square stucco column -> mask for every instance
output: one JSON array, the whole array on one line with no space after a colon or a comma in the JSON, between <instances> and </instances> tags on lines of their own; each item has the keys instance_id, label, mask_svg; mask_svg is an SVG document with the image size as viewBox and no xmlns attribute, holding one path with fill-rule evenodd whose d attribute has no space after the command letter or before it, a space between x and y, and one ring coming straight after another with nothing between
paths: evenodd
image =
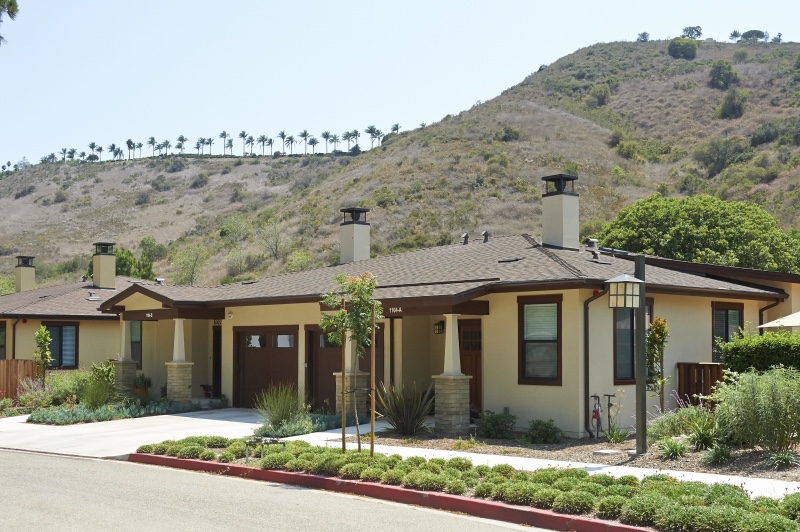
<instances>
[{"instance_id":1,"label":"square stucco column","mask_svg":"<svg viewBox=\"0 0 800 532\"><path fill-rule=\"evenodd\" d=\"M113 361L115 378L115 389L120 392L126 394L132 393L134 380L135 380L137 369L137 362L130 359L128 360L119 360Z\"/></svg>"},{"instance_id":2,"label":"square stucco column","mask_svg":"<svg viewBox=\"0 0 800 532\"><path fill-rule=\"evenodd\" d=\"M192 368L194 364L190 362L167 362L167 396L168 400L177 402L186 403L191 402L192 374Z\"/></svg>"},{"instance_id":3,"label":"square stucco column","mask_svg":"<svg viewBox=\"0 0 800 532\"><path fill-rule=\"evenodd\" d=\"M437 433L452 435L465 434L469 428L469 382L472 377L465 375L434 375L435 397L435 429Z\"/></svg>"},{"instance_id":4,"label":"square stucco column","mask_svg":"<svg viewBox=\"0 0 800 532\"><path fill-rule=\"evenodd\" d=\"M369 374L364 372L347 372L345 375L345 381L346 391L357 389L358 391L354 393L347 393L345 400L346 414L354 414L354 404L357 405L359 413L366 415L368 411L367 407L369 379ZM342 387L342 372L337 372L333 374L336 380L336 413L341 415L342 409Z\"/></svg>"}]
</instances>

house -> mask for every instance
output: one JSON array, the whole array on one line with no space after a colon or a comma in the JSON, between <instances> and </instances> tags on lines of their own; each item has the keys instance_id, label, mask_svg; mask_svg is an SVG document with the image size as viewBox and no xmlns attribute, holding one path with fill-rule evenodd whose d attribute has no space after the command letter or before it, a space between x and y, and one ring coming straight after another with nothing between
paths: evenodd
<instances>
[{"instance_id":1,"label":"house","mask_svg":"<svg viewBox=\"0 0 800 532\"><path fill-rule=\"evenodd\" d=\"M18 256L15 271L16 293L0 296L0 359L32 359L35 348L34 334L41 325L46 325L52 339L50 346L53 361L51 367L59 369L72 369L117 358L120 351L120 319L115 314L103 313L98 310L99 304L137 281L131 278L115 275L114 243L97 242L93 261L94 279L60 285L36 288L34 256ZM132 348L134 352L141 352L134 338Z\"/></svg>"},{"instance_id":2,"label":"house","mask_svg":"<svg viewBox=\"0 0 800 532\"><path fill-rule=\"evenodd\" d=\"M340 265L208 288L136 282L101 303L100 310L122 318L124 339L140 330L143 369L158 382L166 382L171 399L186 400L199 393L200 383L212 384L215 395L226 394L234 406L249 407L258 393L277 381L296 384L301 395L312 398L314 409L340 410L341 349L331 345L319 328L321 294L335 289L333 278L340 272L356 275L369 270L379 280L375 296L383 302L384 314L376 339L378 380L397 385L435 386L437 398L436 427L446 431L462 431L468 423L469 404L478 410L511 411L523 427L532 419L551 419L570 436L586 436L589 432L589 396L627 390L620 424L625 425L634 411L634 379L632 309L609 309L605 281L621 274L634 274L634 263L627 254L605 254L579 243L578 196L574 191L575 177L562 174L543 178L548 191L542 197L542 240L526 235L496 237L485 233L475 240L464 234L460 243L370 259L368 209L342 208ZM715 337L729 338L734 332L800 310L800 275L698 264L646 257L647 314L667 319L671 331L665 361L672 388L677 385L676 363L713 361ZM349 386L365 387L368 362L352 363L348 359L344 372ZM118 363L118 376L123 382L135 373L130 357L124 353Z\"/></svg>"}]
</instances>

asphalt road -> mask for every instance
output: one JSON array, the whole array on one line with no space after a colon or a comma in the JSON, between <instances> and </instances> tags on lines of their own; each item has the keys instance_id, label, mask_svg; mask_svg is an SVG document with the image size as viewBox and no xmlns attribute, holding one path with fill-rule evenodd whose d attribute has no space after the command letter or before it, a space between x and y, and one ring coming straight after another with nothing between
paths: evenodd
<instances>
[{"instance_id":1,"label":"asphalt road","mask_svg":"<svg viewBox=\"0 0 800 532\"><path fill-rule=\"evenodd\" d=\"M180 530L293 531L394 531L427 530L462 532L504 530L533 530L537 529L359 497L284 485L114 461L9 451L0 451L0 530L27 531L176 531Z\"/></svg>"}]
</instances>

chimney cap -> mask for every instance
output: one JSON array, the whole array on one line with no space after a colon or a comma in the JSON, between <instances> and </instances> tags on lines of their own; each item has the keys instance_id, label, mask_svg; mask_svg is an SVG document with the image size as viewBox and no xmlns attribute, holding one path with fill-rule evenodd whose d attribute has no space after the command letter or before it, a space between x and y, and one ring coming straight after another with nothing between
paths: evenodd
<instances>
[{"instance_id":1,"label":"chimney cap","mask_svg":"<svg viewBox=\"0 0 800 532\"><path fill-rule=\"evenodd\" d=\"M95 247L95 254L114 254L114 250L115 242L96 242L93 244Z\"/></svg>"},{"instance_id":2,"label":"chimney cap","mask_svg":"<svg viewBox=\"0 0 800 532\"><path fill-rule=\"evenodd\" d=\"M32 256L20 255L16 256L17 260L17 267L33 267L33 259L36 257Z\"/></svg>"},{"instance_id":3,"label":"chimney cap","mask_svg":"<svg viewBox=\"0 0 800 532\"><path fill-rule=\"evenodd\" d=\"M343 214L343 221L341 225L352 224L358 224L369 225L366 220L366 213L370 212L370 209L357 207L350 207L339 209Z\"/></svg>"},{"instance_id":4,"label":"chimney cap","mask_svg":"<svg viewBox=\"0 0 800 532\"><path fill-rule=\"evenodd\" d=\"M544 196L558 195L563 194L577 195L574 191L574 181L578 180L577 176L562 173L543 177L541 179L545 182L546 192ZM552 187L549 185L552 183Z\"/></svg>"}]
</instances>

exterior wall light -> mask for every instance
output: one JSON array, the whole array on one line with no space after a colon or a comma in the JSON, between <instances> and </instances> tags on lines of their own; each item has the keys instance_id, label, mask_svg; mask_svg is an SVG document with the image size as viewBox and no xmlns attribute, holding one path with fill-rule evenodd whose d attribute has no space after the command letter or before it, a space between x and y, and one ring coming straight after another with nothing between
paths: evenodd
<instances>
[{"instance_id":1,"label":"exterior wall light","mask_svg":"<svg viewBox=\"0 0 800 532\"><path fill-rule=\"evenodd\" d=\"M609 308L639 308L640 304L640 293L643 287L643 281L627 274L624 274L605 281L608 287L609 299Z\"/></svg>"},{"instance_id":2,"label":"exterior wall light","mask_svg":"<svg viewBox=\"0 0 800 532\"><path fill-rule=\"evenodd\" d=\"M440 321L435 323L434 322L433 329L434 334L443 334L445 329L445 323L444 321Z\"/></svg>"}]
</instances>

